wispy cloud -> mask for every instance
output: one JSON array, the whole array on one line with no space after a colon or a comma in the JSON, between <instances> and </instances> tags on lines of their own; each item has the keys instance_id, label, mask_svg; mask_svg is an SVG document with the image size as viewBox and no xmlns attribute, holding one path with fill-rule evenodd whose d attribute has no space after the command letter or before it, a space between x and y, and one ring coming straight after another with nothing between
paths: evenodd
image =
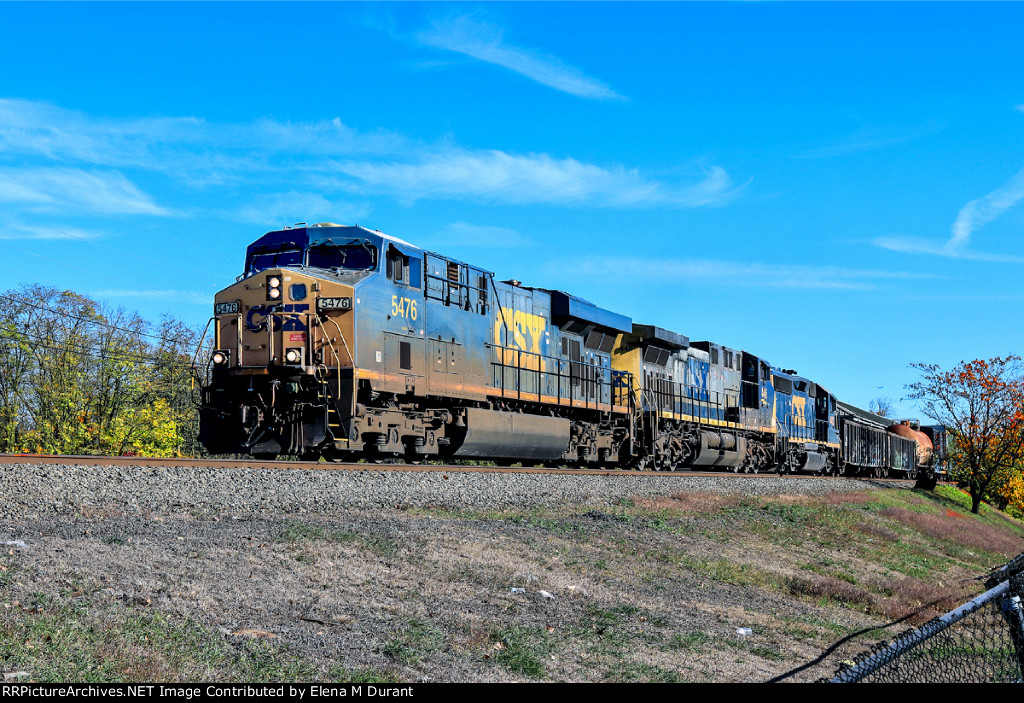
<instances>
[{"instance_id":1,"label":"wispy cloud","mask_svg":"<svg viewBox=\"0 0 1024 703\"><path fill-rule=\"evenodd\" d=\"M994 220L1024 197L1024 169L1020 169L1006 184L991 193L970 202L961 209L952 228L952 236L945 246L949 249L960 250L967 244L976 229Z\"/></svg>"},{"instance_id":2,"label":"wispy cloud","mask_svg":"<svg viewBox=\"0 0 1024 703\"><path fill-rule=\"evenodd\" d=\"M417 34L419 41L430 46L462 54L481 61L494 64L515 72L551 88L583 98L602 100L620 100L625 99L604 83L592 78L558 58L536 50L519 47L506 43L503 30L467 15L434 22L432 27Z\"/></svg>"},{"instance_id":3,"label":"wispy cloud","mask_svg":"<svg viewBox=\"0 0 1024 703\"><path fill-rule=\"evenodd\" d=\"M53 227L45 225L30 225L14 222L10 222L0 225L0 239L15 240L62 240L66 239L89 240L100 238L102 234L97 232L68 227Z\"/></svg>"},{"instance_id":4,"label":"wispy cloud","mask_svg":"<svg viewBox=\"0 0 1024 703\"><path fill-rule=\"evenodd\" d=\"M951 236L944 242L912 237L882 237L874 240L875 246L906 253L922 253L959 259L1010 262L1017 263L1024 262L1024 257L1000 254L990 254L974 251L968 248L972 237L978 229L993 221L1024 199L1024 169L1020 169L1009 181L990 193L967 203L959 212L951 228Z\"/></svg>"},{"instance_id":5,"label":"wispy cloud","mask_svg":"<svg viewBox=\"0 0 1024 703\"><path fill-rule=\"evenodd\" d=\"M835 142L805 151L793 156L799 159L813 159L837 157L857 153L881 150L917 139L937 131L938 125L930 123L925 125L908 127L885 127L865 126L852 133L838 139Z\"/></svg>"},{"instance_id":6,"label":"wispy cloud","mask_svg":"<svg viewBox=\"0 0 1024 703\"><path fill-rule=\"evenodd\" d=\"M991 254L969 250L964 248L950 248L947 242L915 237L878 237L874 241L875 246L892 251L911 254L925 254L965 260L1000 262L1007 263L1024 263L1024 257L1005 254Z\"/></svg>"},{"instance_id":7,"label":"wispy cloud","mask_svg":"<svg viewBox=\"0 0 1024 703\"><path fill-rule=\"evenodd\" d=\"M37 156L45 160L70 160L114 167L149 167L160 157L167 142L194 141L202 138L206 128L203 121L193 118L115 119L96 117L43 102L7 98L0 100L0 158L12 155Z\"/></svg>"},{"instance_id":8,"label":"wispy cloud","mask_svg":"<svg viewBox=\"0 0 1024 703\"><path fill-rule=\"evenodd\" d=\"M455 148L448 148L424 155L414 162L384 162L346 161L335 163L336 170L349 176L343 181L326 177L322 184L329 187L354 189L368 193L395 193L408 203L424 198L471 198L491 202L520 204L535 203L570 205L587 204L615 207L649 207L653 206L692 207L719 205L734 198L743 187L736 187L724 169L712 167L699 174L691 184L669 184L645 177L637 170L617 166L609 168L583 163L571 158L557 159L545 154L510 154L499 150L471 151Z\"/></svg>"},{"instance_id":9,"label":"wispy cloud","mask_svg":"<svg viewBox=\"0 0 1024 703\"><path fill-rule=\"evenodd\" d=\"M73 210L98 214L136 214L166 216L172 212L156 204L150 196L144 193L121 173L114 171L84 170L76 168L60 167L56 168L0 169L0 201L19 203L33 211Z\"/></svg>"},{"instance_id":10,"label":"wispy cloud","mask_svg":"<svg viewBox=\"0 0 1024 703\"><path fill-rule=\"evenodd\" d=\"M691 259L687 260L626 258L588 257L573 263L571 269L574 273L585 276L607 275L610 270L630 281L635 279L683 284L696 282L727 281L732 285L768 288L825 289L874 289L883 281L936 278L929 274L834 267L764 264L721 260Z\"/></svg>"},{"instance_id":11,"label":"wispy cloud","mask_svg":"<svg viewBox=\"0 0 1024 703\"><path fill-rule=\"evenodd\" d=\"M292 192L258 195L251 198L242 206L226 214L234 219L264 225L277 222L281 225L292 225L296 216L303 216L308 223L336 220L342 222L355 222L366 218L372 209L364 203L355 203L334 199L330 199L315 193Z\"/></svg>"},{"instance_id":12,"label":"wispy cloud","mask_svg":"<svg viewBox=\"0 0 1024 703\"><path fill-rule=\"evenodd\" d=\"M71 206L96 213L167 215L183 214L156 202L134 183L157 174L173 188L200 194L192 203L207 195L224 194L216 213L233 212L243 219L265 222L268 213L281 220L341 217L338 213L364 216L370 212L369 198L384 196L408 205L422 199L474 200L498 203L629 208L691 208L723 205L744 191L720 165L698 164L657 177L620 164L593 164L542 153L513 153L497 149L467 149L446 138L430 143L383 130L359 131L336 119L297 123L261 119L247 124L213 123L191 117L114 120L24 100L0 100L0 201L18 203L24 210L36 212ZM247 203L232 204L243 184L245 191L263 193ZM353 202L354 196L364 196L364 202Z\"/></svg>"},{"instance_id":13,"label":"wispy cloud","mask_svg":"<svg viewBox=\"0 0 1024 703\"><path fill-rule=\"evenodd\" d=\"M503 227L474 225L466 222L456 222L448 225L440 232L430 236L426 241L430 247L447 247L452 246L498 248L520 248L526 246L530 243L530 238L512 229Z\"/></svg>"}]
</instances>

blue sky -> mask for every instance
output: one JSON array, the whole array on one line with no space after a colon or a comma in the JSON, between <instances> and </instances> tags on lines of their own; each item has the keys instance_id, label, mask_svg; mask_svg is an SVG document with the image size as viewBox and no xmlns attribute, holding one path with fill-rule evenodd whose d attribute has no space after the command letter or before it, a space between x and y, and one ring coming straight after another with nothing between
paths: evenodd
<instances>
[{"instance_id":1,"label":"blue sky","mask_svg":"<svg viewBox=\"0 0 1024 703\"><path fill-rule=\"evenodd\" d=\"M840 397L863 407L878 396L894 399L902 416L921 414L900 399L918 374L908 365L1024 353L1021 321L1024 215L1024 3L883 3L438 3L0 4L0 290L35 282L83 292L155 319L164 311L201 326L211 313L213 294L240 273L245 246L266 231L297 222L360 223L533 285L564 289L639 321L751 351L820 382Z\"/></svg>"}]
</instances>

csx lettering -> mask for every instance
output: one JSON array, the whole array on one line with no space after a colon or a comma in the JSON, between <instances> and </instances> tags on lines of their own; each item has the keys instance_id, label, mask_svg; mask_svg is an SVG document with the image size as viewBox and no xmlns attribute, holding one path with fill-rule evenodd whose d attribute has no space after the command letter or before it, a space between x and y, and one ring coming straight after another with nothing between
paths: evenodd
<instances>
[{"instance_id":1,"label":"csx lettering","mask_svg":"<svg viewBox=\"0 0 1024 703\"><path fill-rule=\"evenodd\" d=\"M307 327L300 315L287 315L287 313L300 313L309 310L309 304L289 304L287 305L256 305L251 307L246 316L246 327L251 331L258 331L264 328L267 317L274 313L286 313L273 315L273 331L306 331Z\"/></svg>"},{"instance_id":2,"label":"csx lettering","mask_svg":"<svg viewBox=\"0 0 1024 703\"><path fill-rule=\"evenodd\" d=\"M806 398L799 396L792 396L792 412L794 416L794 421L795 425L803 427L807 426L806 419Z\"/></svg>"},{"instance_id":3,"label":"csx lettering","mask_svg":"<svg viewBox=\"0 0 1024 703\"><path fill-rule=\"evenodd\" d=\"M509 347L516 348L536 354L542 354L541 342L543 334L546 328L546 321L543 316L531 314L518 310L513 311L506 308L501 308L501 312L495 320L494 337L496 344ZM505 334L505 323L509 323L508 335Z\"/></svg>"},{"instance_id":4,"label":"csx lettering","mask_svg":"<svg viewBox=\"0 0 1024 703\"><path fill-rule=\"evenodd\" d=\"M391 315L404 317L414 321L417 319L417 314L416 301L409 298L400 298L396 295L392 295Z\"/></svg>"}]
</instances>

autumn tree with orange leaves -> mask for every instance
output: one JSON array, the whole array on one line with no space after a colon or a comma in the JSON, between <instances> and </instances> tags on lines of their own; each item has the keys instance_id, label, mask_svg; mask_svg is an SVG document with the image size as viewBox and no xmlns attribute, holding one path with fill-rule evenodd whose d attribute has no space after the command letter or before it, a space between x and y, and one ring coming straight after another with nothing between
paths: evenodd
<instances>
[{"instance_id":1,"label":"autumn tree with orange leaves","mask_svg":"<svg viewBox=\"0 0 1024 703\"><path fill-rule=\"evenodd\" d=\"M943 371L935 364L912 364L922 373L922 380L907 386L911 398L921 401L925 413L945 426L951 441L950 453L954 463L955 478L968 487L972 500L972 513L978 513L983 499L1004 480L1008 472L1018 471L1024 457L1024 377L1021 357L1009 356L961 363L951 371Z\"/></svg>"}]
</instances>

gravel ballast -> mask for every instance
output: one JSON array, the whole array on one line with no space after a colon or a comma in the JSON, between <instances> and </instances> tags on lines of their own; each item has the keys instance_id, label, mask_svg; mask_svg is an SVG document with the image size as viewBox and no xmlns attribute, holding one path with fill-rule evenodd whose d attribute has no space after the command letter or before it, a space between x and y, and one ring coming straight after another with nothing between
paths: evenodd
<instances>
[{"instance_id":1,"label":"gravel ballast","mask_svg":"<svg viewBox=\"0 0 1024 703\"><path fill-rule=\"evenodd\" d=\"M786 494L813 495L895 486L867 480L724 475L711 477L687 475L622 476L467 472L463 471L416 471L110 466L0 464L0 516L67 514L90 508L117 508L121 510L231 512L315 513L330 514L342 509L361 509L439 507L453 510L562 505L609 505L626 498L688 492L739 493L764 496Z\"/></svg>"}]
</instances>

